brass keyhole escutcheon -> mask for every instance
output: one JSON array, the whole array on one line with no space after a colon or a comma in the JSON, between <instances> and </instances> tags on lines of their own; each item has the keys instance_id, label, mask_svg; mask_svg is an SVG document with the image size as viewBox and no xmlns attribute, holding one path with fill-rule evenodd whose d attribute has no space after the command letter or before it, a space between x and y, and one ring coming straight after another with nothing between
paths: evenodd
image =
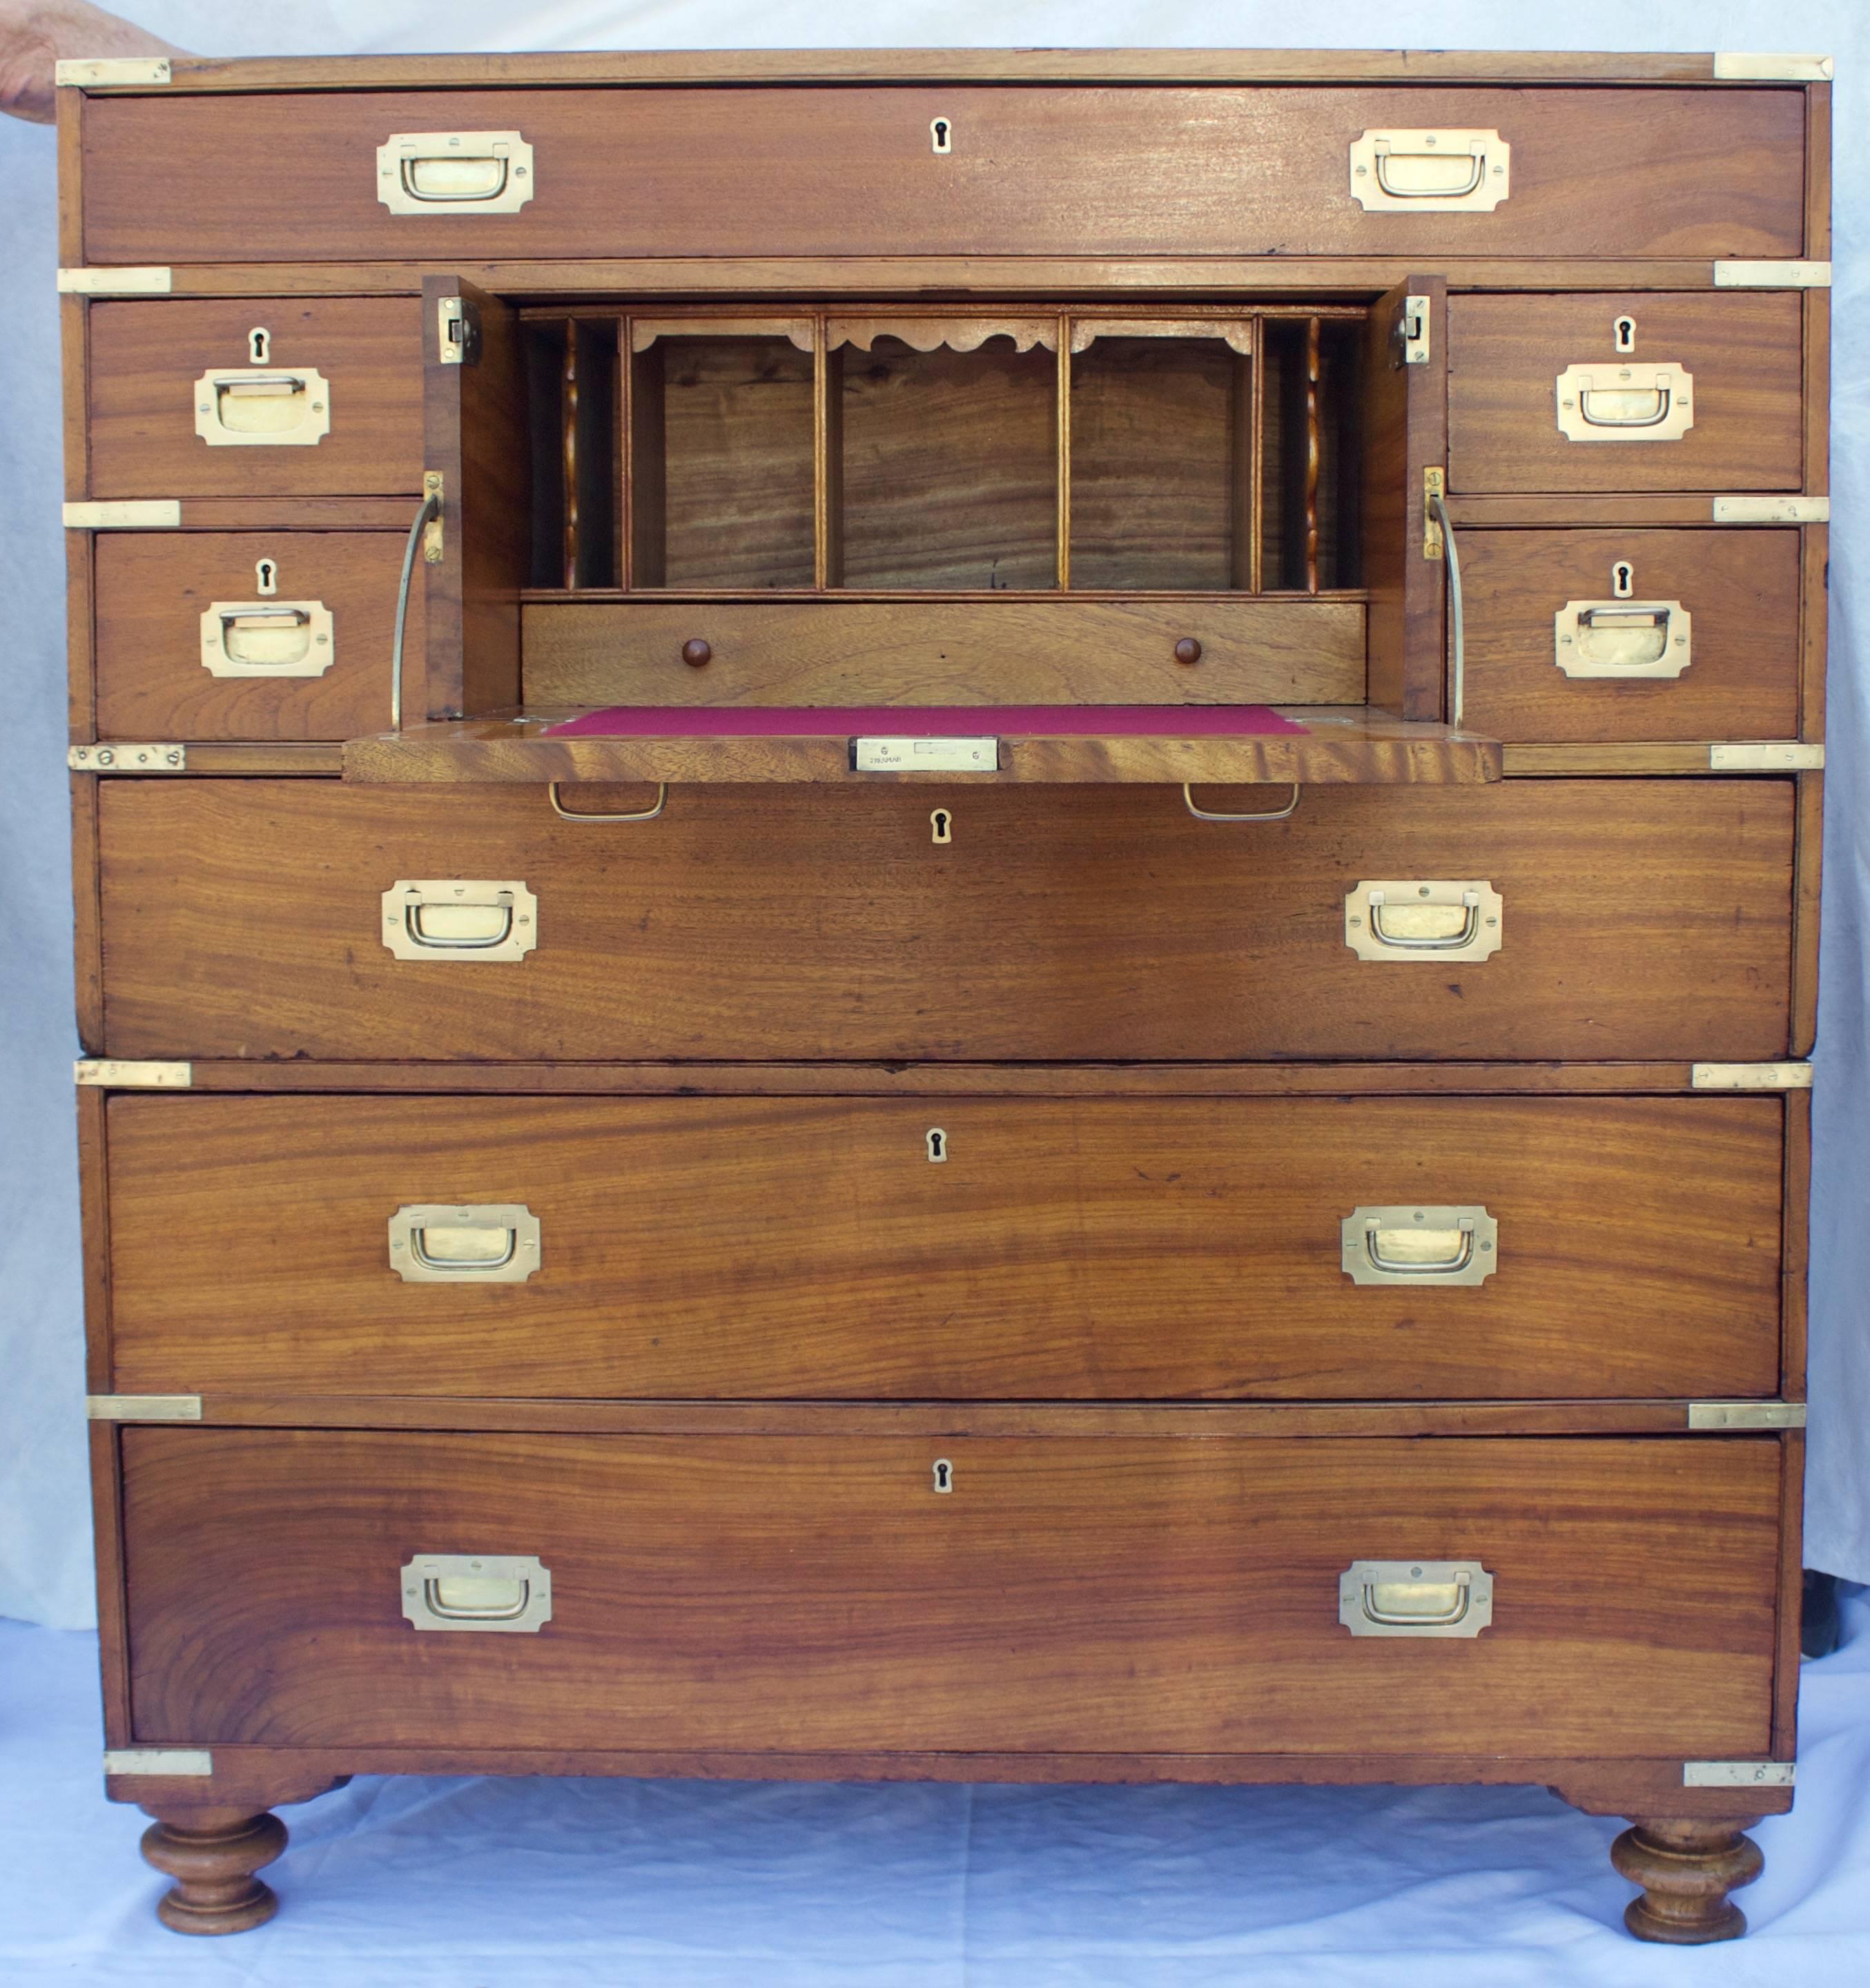
<instances>
[{"instance_id":1,"label":"brass keyhole escutcheon","mask_svg":"<svg viewBox=\"0 0 1870 1988\"><path fill-rule=\"evenodd\" d=\"M1625 560L1619 560L1614 563L1612 570L1613 597L1618 599L1628 599L1634 594L1634 570L1632 563Z\"/></svg>"},{"instance_id":2,"label":"brass keyhole escutcheon","mask_svg":"<svg viewBox=\"0 0 1870 1988\"><path fill-rule=\"evenodd\" d=\"M1621 314L1614 320L1614 348L1619 354L1633 353L1635 348L1636 324L1634 317Z\"/></svg>"},{"instance_id":3,"label":"brass keyhole escutcheon","mask_svg":"<svg viewBox=\"0 0 1870 1988\"><path fill-rule=\"evenodd\" d=\"M953 1488L953 1466L949 1459L937 1459L932 1466L932 1489L938 1494L950 1494Z\"/></svg>"},{"instance_id":4,"label":"brass keyhole escutcheon","mask_svg":"<svg viewBox=\"0 0 1870 1988\"><path fill-rule=\"evenodd\" d=\"M270 333L265 326L255 326L248 333L249 357L252 364L264 365L269 363L270 356Z\"/></svg>"},{"instance_id":5,"label":"brass keyhole escutcheon","mask_svg":"<svg viewBox=\"0 0 1870 1988\"><path fill-rule=\"evenodd\" d=\"M952 152L953 124L951 120L944 117L938 117L930 121L932 151L938 155L948 155Z\"/></svg>"},{"instance_id":6,"label":"brass keyhole escutcheon","mask_svg":"<svg viewBox=\"0 0 1870 1988\"><path fill-rule=\"evenodd\" d=\"M276 560L263 556L255 564L256 590L262 597L272 596L276 594L278 581L278 566Z\"/></svg>"},{"instance_id":7,"label":"brass keyhole escutcheon","mask_svg":"<svg viewBox=\"0 0 1870 1988\"><path fill-rule=\"evenodd\" d=\"M938 807L931 812L932 842L937 846L947 846L952 843L952 814L949 810Z\"/></svg>"},{"instance_id":8,"label":"brass keyhole escutcheon","mask_svg":"<svg viewBox=\"0 0 1870 1988\"><path fill-rule=\"evenodd\" d=\"M932 1163L945 1163L948 1157L948 1136L944 1129L938 1127L930 1128L925 1134L925 1148L928 1159Z\"/></svg>"}]
</instances>

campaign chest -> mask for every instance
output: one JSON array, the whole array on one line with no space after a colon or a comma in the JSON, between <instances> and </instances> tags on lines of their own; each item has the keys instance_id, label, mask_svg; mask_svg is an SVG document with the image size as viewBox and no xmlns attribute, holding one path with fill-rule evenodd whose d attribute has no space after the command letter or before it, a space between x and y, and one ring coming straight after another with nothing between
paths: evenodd
<instances>
[{"instance_id":1,"label":"campaign chest","mask_svg":"<svg viewBox=\"0 0 1870 1988\"><path fill-rule=\"evenodd\" d=\"M1632 1824L1615 1848L1643 1939L1731 1938L1759 1858L1743 1829L1792 1800L1824 624L1830 64L1821 57L840 52L62 64L61 133L82 1160L109 1793L144 1807L178 1931L235 1932L269 1915L280 1806L372 1772L1232 1782L1532 1782Z\"/></svg>"}]
</instances>

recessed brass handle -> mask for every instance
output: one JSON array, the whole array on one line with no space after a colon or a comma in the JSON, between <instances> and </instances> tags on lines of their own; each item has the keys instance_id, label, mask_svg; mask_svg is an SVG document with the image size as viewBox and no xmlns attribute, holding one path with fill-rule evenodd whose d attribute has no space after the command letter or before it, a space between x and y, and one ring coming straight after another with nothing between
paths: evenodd
<instances>
[{"instance_id":1,"label":"recessed brass handle","mask_svg":"<svg viewBox=\"0 0 1870 1988\"><path fill-rule=\"evenodd\" d=\"M522 881L446 880L398 880L382 896L384 944L398 959L507 962L522 959L537 944L537 901Z\"/></svg>"},{"instance_id":2,"label":"recessed brass handle","mask_svg":"<svg viewBox=\"0 0 1870 1988\"><path fill-rule=\"evenodd\" d=\"M1340 1577L1340 1621L1356 1637L1474 1638L1491 1625L1493 1578L1479 1562L1357 1560Z\"/></svg>"},{"instance_id":3,"label":"recessed brass handle","mask_svg":"<svg viewBox=\"0 0 1870 1988\"><path fill-rule=\"evenodd\" d=\"M1358 1285L1432 1284L1471 1286L1484 1282L1498 1268L1498 1224L1483 1205L1436 1206L1407 1205L1358 1207L1341 1222L1341 1260L1344 1273Z\"/></svg>"},{"instance_id":4,"label":"recessed brass handle","mask_svg":"<svg viewBox=\"0 0 1870 1988\"><path fill-rule=\"evenodd\" d=\"M333 616L322 602L269 600L251 602L212 602L200 617L203 666L215 677L315 678L329 671L334 660Z\"/></svg>"},{"instance_id":5,"label":"recessed brass handle","mask_svg":"<svg viewBox=\"0 0 1870 1988\"><path fill-rule=\"evenodd\" d=\"M1367 211L1409 210L1419 212L1491 212L1509 195L1511 148L1496 130L1443 128L1367 130L1350 145L1349 159L1351 196Z\"/></svg>"},{"instance_id":6,"label":"recessed brass handle","mask_svg":"<svg viewBox=\"0 0 1870 1988\"><path fill-rule=\"evenodd\" d=\"M210 446L279 446L316 445L330 430L331 396L328 383L316 369L274 370L254 369L205 373L193 385L195 433Z\"/></svg>"},{"instance_id":7,"label":"recessed brass handle","mask_svg":"<svg viewBox=\"0 0 1870 1988\"><path fill-rule=\"evenodd\" d=\"M1344 941L1361 961L1483 961L1499 949L1503 940L1503 906L1500 894L1483 880L1409 880L1360 881L1344 898Z\"/></svg>"},{"instance_id":8,"label":"recessed brass handle","mask_svg":"<svg viewBox=\"0 0 1870 1988\"><path fill-rule=\"evenodd\" d=\"M398 1207L388 1224L389 1263L396 1274L407 1282L519 1283L528 1280L541 1266L541 1230L539 1219L523 1204L412 1204Z\"/></svg>"},{"instance_id":9,"label":"recessed brass handle","mask_svg":"<svg viewBox=\"0 0 1870 1988\"><path fill-rule=\"evenodd\" d=\"M552 1617L550 1572L536 1556L416 1555L401 1569L403 1615L417 1629L536 1633Z\"/></svg>"},{"instance_id":10,"label":"recessed brass handle","mask_svg":"<svg viewBox=\"0 0 1870 1988\"><path fill-rule=\"evenodd\" d=\"M1692 661L1692 617L1680 601L1569 600L1555 615L1554 625L1555 663L1563 673L1574 678L1648 679L1679 678Z\"/></svg>"},{"instance_id":11,"label":"recessed brass handle","mask_svg":"<svg viewBox=\"0 0 1870 1988\"><path fill-rule=\"evenodd\" d=\"M516 130L482 132L446 132L394 134L377 150L377 198L394 214L515 213L529 202L534 191L533 148Z\"/></svg>"},{"instance_id":12,"label":"recessed brass handle","mask_svg":"<svg viewBox=\"0 0 1870 1988\"><path fill-rule=\"evenodd\" d=\"M1570 366L1557 375L1555 384L1557 426L1562 434L1574 441L1670 441L1679 438L1692 427L1692 375L1676 362L1633 362L1625 366L1611 363Z\"/></svg>"}]
</instances>

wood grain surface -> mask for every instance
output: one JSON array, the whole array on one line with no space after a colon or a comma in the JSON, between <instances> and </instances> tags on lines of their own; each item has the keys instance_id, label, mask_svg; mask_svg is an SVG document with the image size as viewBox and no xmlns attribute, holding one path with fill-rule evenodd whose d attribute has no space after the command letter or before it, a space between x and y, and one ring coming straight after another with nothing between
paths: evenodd
<instances>
[{"instance_id":1,"label":"wood grain surface","mask_svg":"<svg viewBox=\"0 0 1870 1988\"><path fill-rule=\"evenodd\" d=\"M840 1441L305 1433L141 1428L123 1432L132 1672L138 1743L660 1746L1124 1751L1463 1752L1483 1733L1495 1750L1691 1758L1757 1756L1769 1743L1780 1499L1777 1442L1603 1439L1270 1444L1219 1441ZM1493 1624L1473 1640L1355 1638L1338 1623L1338 1577L1356 1558L1475 1560L1494 1577ZM552 1573L553 1619L537 1634L421 1634L402 1618L400 1567L415 1554L536 1554ZM952 1462L953 1490L933 1493L935 1456Z\"/></svg>"},{"instance_id":2,"label":"wood grain surface","mask_svg":"<svg viewBox=\"0 0 1870 1988\"><path fill-rule=\"evenodd\" d=\"M833 800L804 788L675 789L658 820L608 828L559 822L539 790L480 791L468 810L445 791L362 790L324 782L105 781L101 785L107 1053L127 1057L1199 1059L1279 1057L1770 1060L1787 1053L1793 793L1784 780L1523 782L1399 793L1372 787L1311 788L1289 820L1231 827L1192 820L1174 791L854 787ZM1344 896L1360 879L1487 879L1504 898L1501 951L1475 963L1360 962L1344 942ZM381 942L381 894L401 878L522 879L539 897L538 949L514 963L394 961ZM930 810L950 811L951 844L933 844Z\"/></svg>"},{"instance_id":3,"label":"wood grain surface","mask_svg":"<svg viewBox=\"0 0 1870 1988\"><path fill-rule=\"evenodd\" d=\"M773 88L374 92L299 97L108 97L86 106L83 180L86 260L97 262L744 255L1346 254L1793 256L1802 252L1804 94L1793 89L1706 91L1419 86L1398 88L995 86L952 81L871 88ZM1348 146L1368 129L1494 128L1513 147L1511 193L1492 213L1367 213L1349 198ZM516 215L394 216L377 201L374 152L394 133L518 129L536 148L536 196ZM953 121L952 153L932 154L930 122Z\"/></svg>"},{"instance_id":4,"label":"wood grain surface","mask_svg":"<svg viewBox=\"0 0 1870 1988\"><path fill-rule=\"evenodd\" d=\"M1802 299L1794 292L1694 296L1615 292L1544 297L1459 296L1449 306L1449 485L1457 492L1797 490L1803 488ZM1676 440L1579 441L1569 439L1557 427L1556 378L1571 364L1628 365L1639 374L1644 360L1679 363L1692 375L1692 427ZM1638 324L1634 357L1618 357L1613 346L1613 320L1632 314Z\"/></svg>"},{"instance_id":5,"label":"wood grain surface","mask_svg":"<svg viewBox=\"0 0 1870 1988\"><path fill-rule=\"evenodd\" d=\"M1466 531L1459 539L1466 614L1466 723L1509 742L1774 739L1799 736L1801 536L1797 529L1675 531L1632 528L1578 531ZM1692 619L1691 663L1675 678L1621 680L1567 677L1555 662L1554 617L1571 600L1612 603L1612 565L1624 560L1633 565L1635 600L1679 602Z\"/></svg>"},{"instance_id":6,"label":"wood grain surface","mask_svg":"<svg viewBox=\"0 0 1870 1988\"><path fill-rule=\"evenodd\" d=\"M249 497L418 492L424 467L420 306L409 299L276 298L228 301L155 299L95 303L90 309L90 499L211 496ZM272 368L315 367L330 387L330 431L314 445L211 446L195 433L194 383L209 370L237 373L249 367L248 333L257 325L269 330Z\"/></svg>"},{"instance_id":7,"label":"wood grain surface","mask_svg":"<svg viewBox=\"0 0 1870 1988\"><path fill-rule=\"evenodd\" d=\"M1420 1398L1767 1395L1778 1388L1782 1106L1777 1098L986 1101L117 1097L110 1104L113 1391L685 1397ZM1473 1287L1357 1286L1342 1270L1339 1224L1356 1206L1423 1203L1482 1206L1500 1224L1496 1273ZM539 1267L524 1283L407 1284L391 1271L386 1226L402 1205L523 1202L542 1223Z\"/></svg>"}]
</instances>

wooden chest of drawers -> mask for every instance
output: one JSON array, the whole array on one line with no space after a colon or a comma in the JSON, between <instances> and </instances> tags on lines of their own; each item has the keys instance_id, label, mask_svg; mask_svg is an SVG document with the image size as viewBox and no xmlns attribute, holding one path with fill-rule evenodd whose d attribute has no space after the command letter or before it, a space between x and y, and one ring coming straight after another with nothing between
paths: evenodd
<instances>
[{"instance_id":1,"label":"wooden chest of drawers","mask_svg":"<svg viewBox=\"0 0 1870 1988\"><path fill-rule=\"evenodd\" d=\"M171 1926L235 1932L269 1915L279 1806L371 1771L1226 1781L1533 1781L1633 1824L1615 1846L1640 1937L1692 1942L1737 1934L1751 1818L1790 1806L1794 1774L1809 1067L1815 969L1826 509L1828 67L1804 58L1002 54L68 64L61 93L83 1142L109 1792L147 1808Z\"/></svg>"}]
</instances>

